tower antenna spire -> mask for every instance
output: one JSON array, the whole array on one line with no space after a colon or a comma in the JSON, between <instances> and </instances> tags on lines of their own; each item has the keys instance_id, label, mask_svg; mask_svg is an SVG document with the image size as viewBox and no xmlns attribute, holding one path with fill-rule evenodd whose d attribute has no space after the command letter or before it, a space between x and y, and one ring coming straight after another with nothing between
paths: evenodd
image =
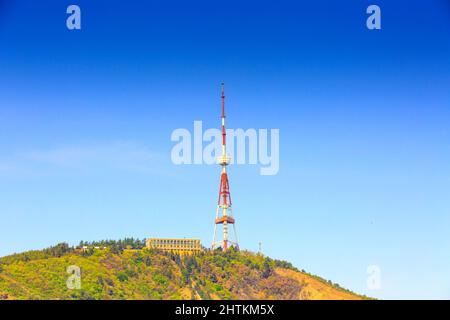
<instances>
[{"instance_id":1,"label":"tower antenna spire","mask_svg":"<svg viewBox=\"0 0 450 320\"><path fill-rule=\"evenodd\" d=\"M224 147L223 154L224 156L226 153L226 139L225 120L225 97L224 86L224 82L222 82L221 87L221 92L222 110L222 146Z\"/></svg>"},{"instance_id":2,"label":"tower antenna spire","mask_svg":"<svg viewBox=\"0 0 450 320\"><path fill-rule=\"evenodd\" d=\"M224 103L225 99L224 86L224 82L222 82L221 85L221 91L222 107L222 118L225 118L225 111L224 107L225 107Z\"/></svg>"},{"instance_id":3,"label":"tower antenna spire","mask_svg":"<svg viewBox=\"0 0 450 320\"><path fill-rule=\"evenodd\" d=\"M232 204L226 167L230 162L230 158L226 151L226 140L225 117L225 101L224 84L222 81L221 88L222 114L222 155L218 157L218 164L222 167L217 210L216 215L212 248L213 249L217 246L221 246L226 251L233 244L239 251L239 248L235 225L235 220L232 214ZM223 241L216 241L216 235L217 225L221 224L223 225ZM235 240L234 242L229 240L228 235L228 225L233 225Z\"/></svg>"}]
</instances>

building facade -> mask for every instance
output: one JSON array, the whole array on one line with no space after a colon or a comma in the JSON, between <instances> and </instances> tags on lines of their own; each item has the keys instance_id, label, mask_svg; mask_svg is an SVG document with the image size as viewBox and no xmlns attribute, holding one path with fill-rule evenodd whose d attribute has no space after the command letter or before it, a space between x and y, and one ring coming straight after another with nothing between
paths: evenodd
<instances>
[{"instance_id":1,"label":"building facade","mask_svg":"<svg viewBox=\"0 0 450 320\"><path fill-rule=\"evenodd\" d=\"M156 249L175 253L186 254L191 254L202 251L201 243L199 239L173 238L147 238L146 241L146 248L151 249Z\"/></svg>"}]
</instances>

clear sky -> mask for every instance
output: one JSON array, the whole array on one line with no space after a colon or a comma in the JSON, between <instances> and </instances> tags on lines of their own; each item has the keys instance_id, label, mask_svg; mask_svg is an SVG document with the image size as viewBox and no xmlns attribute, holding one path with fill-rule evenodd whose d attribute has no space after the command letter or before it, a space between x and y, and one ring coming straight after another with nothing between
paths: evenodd
<instances>
[{"instance_id":1,"label":"clear sky","mask_svg":"<svg viewBox=\"0 0 450 320\"><path fill-rule=\"evenodd\" d=\"M0 2L0 255L45 247L65 241L75 245L81 240L118 239L126 236L197 237L207 247L212 239L220 170L217 165L173 165L170 158L172 131L179 128L193 129L193 120L202 120L205 127L220 127L220 81L226 81L228 127L233 128L280 128L280 172L274 176L261 176L257 165L229 166L229 176L240 247L256 251L261 241L264 254L290 261L296 266L327 278L355 291L380 298L450 298L450 2L445 0L411 1L192 1L106 1L96 0L26 1L4 0ZM382 8L382 30L372 31L366 29L366 6L375 3ZM82 30L70 32L66 27L67 5L78 4L82 12ZM374 264L381 268L381 290L369 290L366 285L367 267Z\"/></svg>"}]
</instances>

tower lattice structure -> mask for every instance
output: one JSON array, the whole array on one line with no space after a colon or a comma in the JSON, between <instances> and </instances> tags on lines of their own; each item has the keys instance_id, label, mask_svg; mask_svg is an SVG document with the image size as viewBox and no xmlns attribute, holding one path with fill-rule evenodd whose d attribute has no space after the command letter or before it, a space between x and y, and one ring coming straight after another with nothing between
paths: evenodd
<instances>
[{"instance_id":1,"label":"tower lattice structure","mask_svg":"<svg viewBox=\"0 0 450 320\"><path fill-rule=\"evenodd\" d=\"M239 250L235 224L235 220L232 213L232 203L227 172L227 167L230 162L230 157L226 151L226 140L225 117L225 103L224 84L223 82L221 87L222 111L222 155L218 157L218 163L221 167L221 175L218 200L214 229L212 248L221 247L226 251L230 246L234 246ZM217 225L222 225L223 229L223 240L217 240L216 237ZM234 241L229 241L229 226L233 225L234 237Z\"/></svg>"}]
</instances>

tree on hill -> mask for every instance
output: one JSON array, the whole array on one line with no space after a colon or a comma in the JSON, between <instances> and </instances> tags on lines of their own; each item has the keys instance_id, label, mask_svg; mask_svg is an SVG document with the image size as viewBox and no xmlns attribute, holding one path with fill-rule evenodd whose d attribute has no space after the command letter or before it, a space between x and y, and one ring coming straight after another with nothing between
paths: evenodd
<instances>
[{"instance_id":1,"label":"tree on hill","mask_svg":"<svg viewBox=\"0 0 450 320\"><path fill-rule=\"evenodd\" d=\"M267 278L272 274L273 270L270 259L267 258L264 260L262 274L262 278Z\"/></svg>"}]
</instances>

